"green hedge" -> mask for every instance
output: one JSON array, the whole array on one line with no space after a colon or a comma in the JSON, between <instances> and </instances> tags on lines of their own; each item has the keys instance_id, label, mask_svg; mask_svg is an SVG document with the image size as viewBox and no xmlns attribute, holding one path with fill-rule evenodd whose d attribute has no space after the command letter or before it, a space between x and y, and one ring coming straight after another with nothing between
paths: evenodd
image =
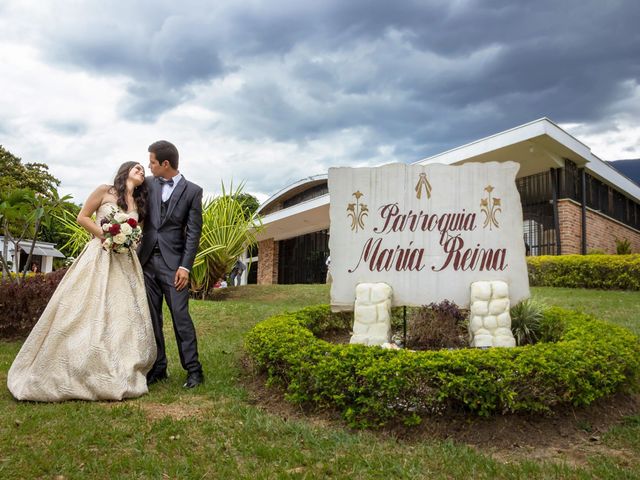
<instances>
[{"instance_id":1,"label":"green hedge","mask_svg":"<svg viewBox=\"0 0 640 480\"><path fill-rule=\"evenodd\" d=\"M530 286L545 286L579 288L640 290L640 253L630 255L572 255L527 257Z\"/></svg>"},{"instance_id":2,"label":"green hedge","mask_svg":"<svg viewBox=\"0 0 640 480\"><path fill-rule=\"evenodd\" d=\"M426 415L442 413L449 410L464 410L481 416L514 412L549 412L566 405L587 405L601 397L637 384L640 374L640 344L638 338L626 329L600 321L584 314L557 308L550 308L544 317L542 338L555 343L542 342L535 345L515 348L471 349L430 351L387 350L376 347L330 344L313 335L332 328L348 328L351 322L346 316L334 317L327 306L314 306L292 313L277 315L257 324L245 337L245 348L257 368L267 373L268 381L285 386L287 399L293 402L323 408L339 409L351 426L366 427L380 426L392 421L415 425Z\"/></svg>"}]
</instances>

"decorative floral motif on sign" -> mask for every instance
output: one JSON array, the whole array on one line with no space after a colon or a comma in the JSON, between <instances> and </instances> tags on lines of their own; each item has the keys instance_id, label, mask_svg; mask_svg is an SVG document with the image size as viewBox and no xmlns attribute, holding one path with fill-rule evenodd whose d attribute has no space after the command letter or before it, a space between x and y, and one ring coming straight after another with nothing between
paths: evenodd
<instances>
[{"instance_id":1,"label":"decorative floral motif on sign","mask_svg":"<svg viewBox=\"0 0 640 480\"><path fill-rule=\"evenodd\" d=\"M347 207L348 216L351 217L352 222L351 225L351 230L358 232L359 229L364 229L364 219L368 214L368 208L366 204L362 204L359 202L360 198L364 195L359 191L357 191L352 194L356 199L355 203L349 203Z\"/></svg>"},{"instance_id":2,"label":"decorative floral motif on sign","mask_svg":"<svg viewBox=\"0 0 640 480\"><path fill-rule=\"evenodd\" d=\"M485 220L483 226L483 228L489 227L491 231L493 226L499 229L499 224L496 217L497 213L501 212L501 198L492 198L492 192L495 188L489 185L483 189L488 193L488 197L481 199L480 206L481 206L481 210L485 215Z\"/></svg>"},{"instance_id":3,"label":"decorative floral motif on sign","mask_svg":"<svg viewBox=\"0 0 640 480\"><path fill-rule=\"evenodd\" d=\"M429 200L431 195L432 188L427 178L426 173L419 173L419 179L415 187L416 195L416 199L421 199L422 193L423 187Z\"/></svg>"}]
</instances>

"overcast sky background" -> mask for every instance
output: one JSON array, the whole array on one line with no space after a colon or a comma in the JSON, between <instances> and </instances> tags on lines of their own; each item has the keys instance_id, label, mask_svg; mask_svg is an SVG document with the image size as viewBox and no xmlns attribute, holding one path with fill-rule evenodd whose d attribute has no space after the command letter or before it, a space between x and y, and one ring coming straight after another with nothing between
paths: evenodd
<instances>
[{"instance_id":1,"label":"overcast sky background","mask_svg":"<svg viewBox=\"0 0 640 480\"><path fill-rule=\"evenodd\" d=\"M79 204L97 184L109 182L121 162L135 160L148 165L147 145L160 138L174 142L181 152L181 171L211 194L219 192L221 183L246 181L246 190L263 200L291 182L315 174L326 173L328 167L414 161L545 116L560 124L605 160L640 158L640 1L476 1L365 1L361 0L269 1L114 1L0 0L0 144L26 162L44 162L62 182L61 193L70 193Z\"/></svg>"}]
</instances>

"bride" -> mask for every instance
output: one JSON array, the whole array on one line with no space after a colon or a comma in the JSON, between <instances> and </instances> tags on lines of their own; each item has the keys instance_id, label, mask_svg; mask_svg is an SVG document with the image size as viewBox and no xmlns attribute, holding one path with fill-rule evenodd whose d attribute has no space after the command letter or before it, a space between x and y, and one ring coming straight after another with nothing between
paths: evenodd
<instances>
[{"instance_id":1,"label":"bride","mask_svg":"<svg viewBox=\"0 0 640 480\"><path fill-rule=\"evenodd\" d=\"M8 388L16 399L51 402L73 399L94 400L118 400L140 396L147 393L146 375L156 359L156 347L144 285L143 273L133 245L124 254L103 248L104 234L100 221L115 212L124 213L135 220L143 221L146 208L146 191L144 168L136 162L126 162L118 169L113 186L101 185L89 196L78 216L78 223L94 236L66 273L10 368L7 381ZM95 222L91 217L94 212L96 216Z\"/></svg>"}]
</instances>

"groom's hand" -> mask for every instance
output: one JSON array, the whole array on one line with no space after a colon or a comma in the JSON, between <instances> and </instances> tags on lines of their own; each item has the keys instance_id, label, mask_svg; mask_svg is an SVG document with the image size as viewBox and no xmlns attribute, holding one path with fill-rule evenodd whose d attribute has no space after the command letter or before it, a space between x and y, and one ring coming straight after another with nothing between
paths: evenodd
<instances>
[{"instance_id":1,"label":"groom's hand","mask_svg":"<svg viewBox=\"0 0 640 480\"><path fill-rule=\"evenodd\" d=\"M182 268L178 268L175 274L174 281L174 285L176 290L180 291L187 286L189 277L189 272Z\"/></svg>"}]
</instances>

